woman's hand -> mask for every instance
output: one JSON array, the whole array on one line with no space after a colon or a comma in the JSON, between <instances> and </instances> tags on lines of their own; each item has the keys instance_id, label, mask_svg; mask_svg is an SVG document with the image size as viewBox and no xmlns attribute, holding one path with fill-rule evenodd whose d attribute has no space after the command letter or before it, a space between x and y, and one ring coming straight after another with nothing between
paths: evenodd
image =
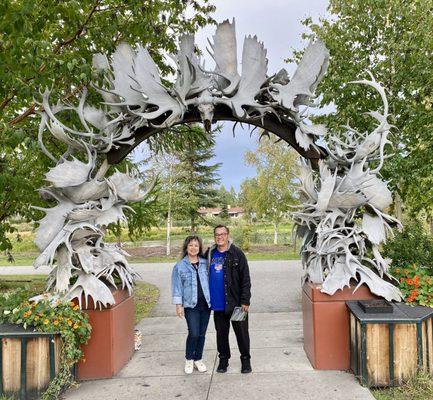
<instances>
[{"instance_id":1,"label":"woman's hand","mask_svg":"<svg viewBox=\"0 0 433 400\"><path fill-rule=\"evenodd\" d=\"M181 318L185 317L184 316L184 307L182 305L178 304L176 306L176 312L177 316L179 316Z\"/></svg>"}]
</instances>

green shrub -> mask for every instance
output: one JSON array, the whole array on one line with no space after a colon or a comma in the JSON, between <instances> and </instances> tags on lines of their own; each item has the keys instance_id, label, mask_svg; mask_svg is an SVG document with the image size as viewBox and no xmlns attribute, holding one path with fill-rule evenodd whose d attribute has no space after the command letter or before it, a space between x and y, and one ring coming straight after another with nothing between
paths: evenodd
<instances>
[{"instance_id":1,"label":"green shrub","mask_svg":"<svg viewBox=\"0 0 433 400\"><path fill-rule=\"evenodd\" d=\"M393 259L392 266L392 270L398 268L403 269L415 263L418 267L427 269L429 275L433 275L433 237L428 234L423 228L422 224L417 221L413 221L413 222L406 224L402 232L395 232L395 237L387 242L383 250L383 256Z\"/></svg>"},{"instance_id":2,"label":"green shrub","mask_svg":"<svg viewBox=\"0 0 433 400\"><path fill-rule=\"evenodd\" d=\"M400 290L404 296L407 303L433 307L433 293L432 289L433 279L433 239L423 228L421 223L414 221L405 226L404 230L400 232L396 232L395 237L386 244L383 252L384 256L392 259L391 272L398 281Z\"/></svg>"},{"instance_id":3,"label":"green shrub","mask_svg":"<svg viewBox=\"0 0 433 400\"><path fill-rule=\"evenodd\" d=\"M231 236L233 241L235 245L239 246L243 251L248 251L250 250L251 242L251 232L252 230L250 225L240 224L234 228L231 232Z\"/></svg>"}]
</instances>

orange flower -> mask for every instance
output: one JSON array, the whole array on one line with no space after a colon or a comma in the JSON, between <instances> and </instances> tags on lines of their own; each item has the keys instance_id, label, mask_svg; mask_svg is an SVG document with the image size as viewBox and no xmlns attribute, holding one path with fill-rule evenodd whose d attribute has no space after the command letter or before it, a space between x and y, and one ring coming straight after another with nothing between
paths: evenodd
<instances>
[{"instance_id":1,"label":"orange flower","mask_svg":"<svg viewBox=\"0 0 433 400\"><path fill-rule=\"evenodd\" d=\"M401 271L400 268L396 268L395 272L398 274L400 274Z\"/></svg>"},{"instance_id":2,"label":"orange flower","mask_svg":"<svg viewBox=\"0 0 433 400\"><path fill-rule=\"evenodd\" d=\"M409 286L413 286L414 284L414 283L413 279L407 279L407 283Z\"/></svg>"},{"instance_id":3,"label":"orange flower","mask_svg":"<svg viewBox=\"0 0 433 400\"><path fill-rule=\"evenodd\" d=\"M72 321L70 320L67 321L68 326L72 326Z\"/></svg>"},{"instance_id":4,"label":"orange flower","mask_svg":"<svg viewBox=\"0 0 433 400\"><path fill-rule=\"evenodd\" d=\"M73 329L77 329L79 326L76 322L73 326Z\"/></svg>"},{"instance_id":5,"label":"orange flower","mask_svg":"<svg viewBox=\"0 0 433 400\"><path fill-rule=\"evenodd\" d=\"M46 325L49 324L49 320L47 319L45 319L43 323Z\"/></svg>"},{"instance_id":6,"label":"orange flower","mask_svg":"<svg viewBox=\"0 0 433 400\"><path fill-rule=\"evenodd\" d=\"M58 322L60 321L56 320L52 323L56 326L60 323Z\"/></svg>"},{"instance_id":7,"label":"orange flower","mask_svg":"<svg viewBox=\"0 0 433 400\"><path fill-rule=\"evenodd\" d=\"M405 280L405 278L401 277L400 280L400 282L404 282Z\"/></svg>"},{"instance_id":8,"label":"orange flower","mask_svg":"<svg viewBox=\"0 0 433 400\"><path fill-rule=\"evenodd\" d=\"M23 317L25 318L29 317L28 316L27 312L24 312Z\"/></svg>"},{"instance_id":9,"label":"orange flower","mask_svg":"<svg viewBox=\"0 0 433 400\"><path fill-rule=\"evenodd\" d=\"M416 290L412 290L411 293L411 297L416 298L418 295L418 291Z\"/></svg>"},{"instance_id":10,"label":"orange flower","mask_svg":"<svg viewBox=\"0 0 433 400\"><path fill-rule=\"evenodd\" d=\"M79 307L77 304L74 308L73 306L73 310L76 311L80 308Z\"/></svg>"}]
</instances>

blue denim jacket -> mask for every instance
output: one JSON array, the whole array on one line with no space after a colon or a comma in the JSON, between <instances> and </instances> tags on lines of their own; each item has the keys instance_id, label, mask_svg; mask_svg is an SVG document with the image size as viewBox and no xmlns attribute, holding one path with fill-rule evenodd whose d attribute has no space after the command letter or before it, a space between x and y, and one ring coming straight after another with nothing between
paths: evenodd
<instances>
[{"instance_id":1,"label":"blue denim jacket","mask_svg":"<svg viewBox=\"0 0 433 400\"><path fill-rule=\"evenodd\" d=\"M198 291L197 282L197 275L195 270L189 261L188 256L186 256L176 264L173 269L172 276L172 304L181 304L187 308L194 308L197 304L197 295ZM199 258L199 265L198 274L205 298L210 308L209 274L208 265L206 259L202 258Z\"/></svg>"}]
</instances>

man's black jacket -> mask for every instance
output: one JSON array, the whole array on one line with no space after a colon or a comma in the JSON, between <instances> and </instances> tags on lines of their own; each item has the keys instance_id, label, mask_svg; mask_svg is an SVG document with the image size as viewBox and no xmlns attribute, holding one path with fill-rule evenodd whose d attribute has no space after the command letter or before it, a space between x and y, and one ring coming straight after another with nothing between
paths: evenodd
<instances>
[{"instance_id":1,"label":"man's black jacket","mask_svg":"<svg viewBox=\"0 0 433 400\"><path fill-rule=\"evenodd\" d=\"M226 303L225 312L230 315L233 311L234 307L244 305L250 305L251 293L251 283L248 263L245 254L239 248L232 244L231 243L225 255L223 268L224 272L225 293ZM208 260L210 266L212 250L216 248L216 245L206 251L205 256Z\"/></svg>"}]
</instances>

